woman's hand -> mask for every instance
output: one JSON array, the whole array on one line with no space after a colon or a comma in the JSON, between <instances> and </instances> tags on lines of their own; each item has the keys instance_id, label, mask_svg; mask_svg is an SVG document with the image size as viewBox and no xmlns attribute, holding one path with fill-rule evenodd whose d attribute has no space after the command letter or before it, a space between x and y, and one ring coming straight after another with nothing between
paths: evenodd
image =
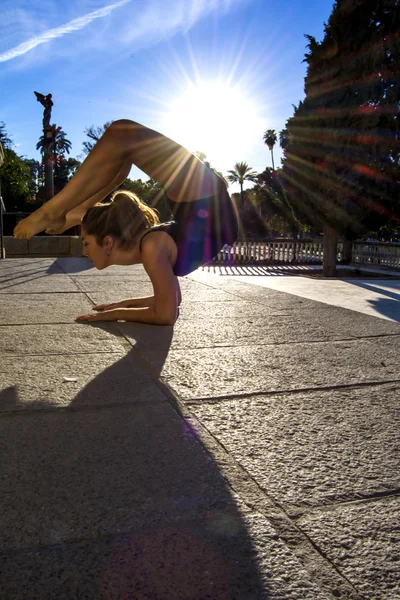
<instances>
[{"instance_id":1,"label":"woman's hand","mask_svg":"<svg viewBox=\"0 0 400 600\"><path fill-rule=\"evenodd\" d=\"M76 317L75 321L115 321L121 318L118 310L114 309L115 310L104 310L98 313L91 313L83 315Z\"/></svg>"}]
</instances>

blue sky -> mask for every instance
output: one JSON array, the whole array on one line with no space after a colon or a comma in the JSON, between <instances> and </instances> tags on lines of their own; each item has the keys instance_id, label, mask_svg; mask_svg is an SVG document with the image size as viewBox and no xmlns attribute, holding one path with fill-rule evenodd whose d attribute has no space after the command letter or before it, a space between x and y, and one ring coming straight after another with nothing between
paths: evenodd
<instances>
[{"instance_id":1,"label":"blue sky","mask_svg":"<svg viewBox=\"0 0 400 600\"><path fill-rule=\"evenodd\" d=\"M41 133L42 106L36 101L33 91L53 95L52 123L62 126L72 144L72 157L81 155L85 127L120 118L131 118L168 135L193 151L200 150L206 153L211 164L224 173L238 161L245 161L258 172L271 165L270 153L261 138L266 129L281 130L293 112L292 105L302 100L306 67L303 61L306 43L304 33L322 39L324 23L332 11L333 0L124 0L114 2L103 0L3 0L0 27L0 75L1 105L0 120L4 121L20 155L38 157L35 145ZM280 151L277 143L274 164L279 165ZM132 169L131 177L145 177L136 169Z\"/></svg>"}]
</instances>

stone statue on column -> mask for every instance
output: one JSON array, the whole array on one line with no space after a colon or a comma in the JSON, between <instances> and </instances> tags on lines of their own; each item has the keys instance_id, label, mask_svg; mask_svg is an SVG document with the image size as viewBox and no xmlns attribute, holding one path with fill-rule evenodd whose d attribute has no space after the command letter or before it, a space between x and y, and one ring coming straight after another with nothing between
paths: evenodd
<instances>
[{"instance_id":1,"label":"stone statue on column","mask_svg":"<svg viewBox=\"0 0 400 600\"><path fill-rule=\"evenodd\" d=\"M43 126L44 132L50 125L51 113L51 109L53 105L52 94L47 94L46 96L35 91L34 92L38 102L42 104L44 108L43 117Z\"/></svg>"},{"instance_id":2,"label":"stone statue on column","mask_svg":"<svg viewBox=\"0 0 400 600\"><path fill-rule=\"evenodd\" d=\"M51 110L53 106L52 94L44 95L34 91L37 101L41 103L44 108L43 115L43 162L45 177L45 199L48 200L54 196L54 185L53 162L53 148L52 150L55 134L55 125L50 125L51 115Z\"/></svg>"}]
</instances>

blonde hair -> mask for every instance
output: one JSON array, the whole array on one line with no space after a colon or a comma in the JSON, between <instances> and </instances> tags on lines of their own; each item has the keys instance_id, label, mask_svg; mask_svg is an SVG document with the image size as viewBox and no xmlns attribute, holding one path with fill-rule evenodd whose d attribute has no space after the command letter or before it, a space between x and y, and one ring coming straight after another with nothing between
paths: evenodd
<instances>
[{"instance_id":1,"label":"blonde hair","mask_svg":"<svg viewBox=\"0 0 400 600\"><path fill-rule=\"evenodd\" d=\"M116 239L120 248L126 250L134 247L140 234L149 228L159 223L158 211L151 208L139 199L136 195L128 191L118 190L112 194L110 202L106 203L98 203L94 206L88 209L82 220L82 225L88 235L93 235L96 239L97 243L101 244L104 238L109 235Z\"/></svg>"}]
</instances>

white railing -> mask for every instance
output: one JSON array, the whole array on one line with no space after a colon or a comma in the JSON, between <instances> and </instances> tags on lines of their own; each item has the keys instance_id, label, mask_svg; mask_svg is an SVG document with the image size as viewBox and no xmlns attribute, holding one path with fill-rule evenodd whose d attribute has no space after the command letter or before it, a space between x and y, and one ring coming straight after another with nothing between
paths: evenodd
<instances>
[{"instance_id":1,"label":"white railing","mask_svg":"<svg viewBox=\"0 0 400 600\"><path fill-rule=\"evenodd\" d=\"M319 241L309 240L303 240L284 239L280 240L273 240L265 242L237 242L231 247L226 246L210 264L220 265L231 264L315 264L322 263L323 257L323 243Z\"/></svg>"},{"instance_id":2,"label":"white railing","mask_svg":"<svg viewBox=\"0 0 400 600\"><path fill-rule=\"evenodd\" d=\"M260 264L265 265L272 264L276 265L295 264L301 265L322 264L323 260L323 241L306 240L281 239L264 242L237 242L231 247L226 246L209 264L216 265L238 265L242 264L253 265ZM353 242L351 264L360 264L384 268L400 269L400 244L395 244L364 242ZM342 253L342 243L338 243L337 262L341 263Z\"/></svg>"},{"instance_id":3,"label":"white railing","mask_svg":"<svg viewBox=\"0 0 400 600\"><path fill-rule=\"evenodd\" d=\"M352 263L383 268L400 269L400 244L379 243L371 242L353 242L352 251Z\"/></svg>"}]
</instances>

